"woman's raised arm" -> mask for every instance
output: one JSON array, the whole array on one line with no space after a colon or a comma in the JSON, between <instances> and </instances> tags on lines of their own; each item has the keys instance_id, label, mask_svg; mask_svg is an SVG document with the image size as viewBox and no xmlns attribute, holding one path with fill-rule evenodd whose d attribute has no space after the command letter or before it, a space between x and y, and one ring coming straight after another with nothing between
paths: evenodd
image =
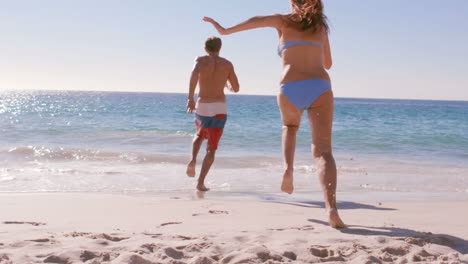
<instances>
[{"instance_id":1,"label":"woman's raised arm","mask_svg":"<svg viewBox=\"0 0 468 264\"><path fill-rule=\"evenodd\" d=\"M249 19L234 26L229 28L225 28L221 26L218 22L213 19L208 17L203 17L203 21L210 23L213 25L220 35L227 35L242 31L250 30L252 29L264 27L270 27L278 29L282 27L283 23L283 19L281 15L273 15L269 16L256 16Z\"/></svg>"}]
</instances>

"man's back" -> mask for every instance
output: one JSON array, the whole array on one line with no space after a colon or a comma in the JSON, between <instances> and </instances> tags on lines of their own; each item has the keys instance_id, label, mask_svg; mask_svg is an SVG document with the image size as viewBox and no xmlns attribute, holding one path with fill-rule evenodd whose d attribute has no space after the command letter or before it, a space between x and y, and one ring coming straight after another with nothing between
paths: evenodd
<instances>
[{"instance_id":1,"label":"man's back","mask_svg":"<svg viewBox=\"0 0 468 264\"><path fill-rule=\"evenodd\" d=\"M198 98L199 102L224 102L225 98L224 89L228 80L231 82L231 85L237 85L237 78L233 80L235 76L232 63L224 58L217 56L201 56L196 59L196 66L199 77L199 91Z\"/></svg>"}]
</instances>

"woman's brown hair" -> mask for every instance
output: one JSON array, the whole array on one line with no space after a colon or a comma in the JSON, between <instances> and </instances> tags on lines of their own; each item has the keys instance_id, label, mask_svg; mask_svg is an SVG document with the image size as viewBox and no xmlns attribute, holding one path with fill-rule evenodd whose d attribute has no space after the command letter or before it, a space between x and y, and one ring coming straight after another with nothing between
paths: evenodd
<instances>
[{"instance_id":1,"label":"woman's brown hair","mask_svg":"<svg viewBox=\"0 0 468 264\"><path fill-rule=\"evenodd\" d=\"M293 21L300 24L302 30L307 30L312 29L313 33L323 28L327 32L329 31L329 27L327 22L327 18L323 12L323 4L321 0L291 0L292 8L292 14L288 17Z\"/></svg>"}]
</instances>

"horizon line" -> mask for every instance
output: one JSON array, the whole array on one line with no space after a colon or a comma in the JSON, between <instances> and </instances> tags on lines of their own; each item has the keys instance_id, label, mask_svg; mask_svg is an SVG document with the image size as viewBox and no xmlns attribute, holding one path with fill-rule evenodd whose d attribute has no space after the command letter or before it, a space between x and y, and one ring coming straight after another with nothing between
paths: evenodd
<instances>
[{"instance_id":1,"label":"horizon line","mask_svg":"<svg viewBox=\"0 0 468 264\"><path fill-rule=\"evenodd\" d=\"M89 90L67 89L63 90L55 89L6 89L4 90L0 90L0 94L7 92L67 92L90 92L113 93L145 93L152 94L150 93L159 94L189 94L182 92L166 92L150 91L118 90L114 91L108 90ZM385 98L363 97L349 97L335 96L335 98L346 99L363 99L386 100L405 100L428 101L440 101L463 102L468 102L468 100L461 100L439 99L425 99L403 98ZM241 94L237 94L227 93L226 96L269 96L276 97L276 95L266 94L251 94L247 93ZM197 93L194 94L197 95Z\"/></svg>"}]
</instances>

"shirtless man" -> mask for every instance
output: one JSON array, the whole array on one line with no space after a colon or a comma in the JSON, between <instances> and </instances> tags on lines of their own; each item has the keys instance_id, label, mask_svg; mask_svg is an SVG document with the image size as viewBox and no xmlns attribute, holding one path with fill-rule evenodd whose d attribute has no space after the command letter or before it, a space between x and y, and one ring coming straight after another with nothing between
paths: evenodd
<instances>
[{"instance_id":1,"label":"shirtless man","mask_svg":"<svg viewBox=\"0 0 468 264\"><path fill-rule=\"evenodd\" d=\"M238 80L231 62L219 56L219 52L222 45L221 39L216 37L210 37L205 42L205 50L208 55L197 57L195 61L195 65L191 75L190 82L188 100L186 109L188 114L195 111L195 123L197 133L192 142L192 156L187 168L187 176L191 177L195 176L196 159L202 143L204 139L208 139L207 149L198 180L197 189L204 192L210 190L204 185L205 178L215 158L215 153L225 125L227 117L227 111L226 100L224 92L225 87L236 94L239 90L239 85ZM197 102L194 101L194 95L197 84L199 84L199 90Z\"/></svg>"}]
</instances>

